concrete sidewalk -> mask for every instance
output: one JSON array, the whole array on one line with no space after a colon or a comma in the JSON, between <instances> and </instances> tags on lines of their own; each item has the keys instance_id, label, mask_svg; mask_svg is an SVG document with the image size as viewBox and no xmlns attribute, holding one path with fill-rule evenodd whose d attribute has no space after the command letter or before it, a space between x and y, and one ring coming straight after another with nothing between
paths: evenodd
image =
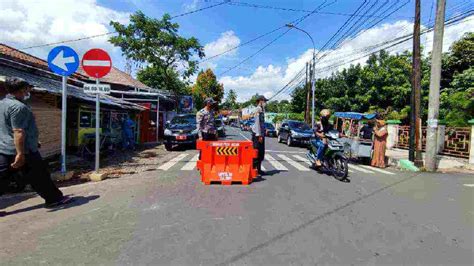
<instances>
[{"instance_id":1,"label":"concrete sidewalk","mask_svg":"<svg viewBox=\"0 0 474 266\"><path fill-rule=\"evenodd\" d=\"M438 171L455 170L474 170L473 166L469 164L468 159L459 158L448 156L438 155ZM394 148L386 151L386 156L388 160L389 165L400 166L400 160L408 160L409 151L407 150ZM426 153L422 153L423 161Z\"/></svg>"}]
</instances>

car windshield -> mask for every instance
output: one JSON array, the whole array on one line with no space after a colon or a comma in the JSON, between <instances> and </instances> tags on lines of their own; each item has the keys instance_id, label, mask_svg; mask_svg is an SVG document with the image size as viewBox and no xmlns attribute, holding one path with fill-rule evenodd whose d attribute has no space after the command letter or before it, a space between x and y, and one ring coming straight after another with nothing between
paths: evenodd
<instances>
[{"instance_id":1,"label":"car windshield","mask_svg":"<svg viewBox=\"0 0 474 266\"><path fill-rule=\"evenodd\" d=\"M273 124L269 123L265 123L265 128L270 129L274 129L274 128Z\"/></svg>"},{"instance_id":2,"label":"car windshield","mask_svg":"<svg viewBox=\"0 0 474 266\"><path fill-rule=\"evenodd\" d=\"M194 116L177 116L173 118L171 122L172 125L180 124L181 125L196 124L196 117Z\"/></svg>"},{"instance_id":3,"label":"car windshield","mask_svg":"<svg viewBox=\"0 0 474 266\"><path fill-rule=\"evenodd\" d=\"M290 128L294 129L305 130L309 130L311 129L310 126L309 126L305 123L304 122L300 122L292 121L293 122L289 122L289 124Z\"/></svg>"}]
</instances>

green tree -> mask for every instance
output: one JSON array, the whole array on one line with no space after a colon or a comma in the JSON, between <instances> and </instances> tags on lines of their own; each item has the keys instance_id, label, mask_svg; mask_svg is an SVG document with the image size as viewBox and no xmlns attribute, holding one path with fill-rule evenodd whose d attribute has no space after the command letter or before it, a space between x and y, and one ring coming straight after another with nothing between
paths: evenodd
<instances>
[{"instance_id":1,"label":"green tree","mask_svg":"<svg viewBox=\"0 0 474 266\"><path fill-rule=\"evenodd\" d=\"M237 96L236 92L232 89L230 89L222 106L222 107L226 109L230 109L233 110L238 108L237 100Z\"/></svg>"},{"instance_id":2,"label":"green tree","mask_svg":"<svg viewBox=\"0 0 474 266\"><path fill-rule=\"evenodd\" d=\"M302 86L295 88L291 94L291 111L295 113L300 113L305 111L306 105L306 90L305 86Z\"/></svg>"},{"instance_id":3,"label":"green tree","mask_svg":"<svg viewBox=\"0 0 474 266\"><path fill-rule=\"evenodd\" d=\"M467 126L467 121L474 117L474 67L472 67L459 74L455 74L451 83L451 88L448 88L442 91L440 96L441 102L441 114L445 119L449 126Z\"/></svg>"},{"instance_id":4,"label":"green tree","mask_svg":"<svg viewBox=\"0 0 474 266\"><path fill-rule=\"evenodd\" d=\"M192 88L192 93L194 100L195 106L199 109L204 106L203 102L205 98L211 97L212 98L219 103L221 102L224 95L224 89L223 84L218 83L217 79L215 75L211 69L207 69L206 71L201 71L198 75L196 82Z\"/></svg>"},{"instance_id":5,"label":"green tree","mask_svg":"<svg viewBox=\"0 0 474 266\"><path fill-rule=\"evenodd\" d=\"M180 80L186 80L197 72L198 62L196 56L200 58L204 57L203 47L195 37L187 38L183 37L178 34L179 26L177 23L173 23L169 14L165 14L161 19L148 18L143 12L138 11L130 16L130 23L126 25L111 20L110 24L118 34L108 40L114 45L121 48L123 54L127 59L131 59L138 65L146 65L143 69L138 71L137 76L139 80L152 87L163 89L167 89L173 92L177 95L181 92L185 83Z\"/></svg>"},{"instance_id":6,"label":"green tree","mask_svg":"<svg viewBox=\"0 0 474 266\"><path fill-rule=\"evenodd\" d=\"M279 112L279 101L275 100L271 101L270 100L267 104L266 108L266 112L277 113Z\"/></svg>"}]
</instances>

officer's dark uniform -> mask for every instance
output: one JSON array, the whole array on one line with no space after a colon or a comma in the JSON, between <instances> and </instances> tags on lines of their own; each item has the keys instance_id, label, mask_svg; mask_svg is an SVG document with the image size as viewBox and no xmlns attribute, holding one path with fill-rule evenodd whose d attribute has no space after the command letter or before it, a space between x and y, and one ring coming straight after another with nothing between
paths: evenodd
<instances>
[{"instance_id":1,"label":"officer's dark uniform","mask_svg":"<svg viewBox=\"0 0 474 266\"><path fill-rule=\"evenodd\" d=\"M264 172L261 169L261 164L264 159L265 151L265 128L264 121L265 123L264 112L264 108L260 106L257 106L254 116L256 121L252 127L252 135L253 147L258 150L258 155L254 162L254 168L256 168L260 174ZM258 100L267 100L263 97L259 97ZM263 138L263 142L259 142L259 137Z\"/></svg>"}]
</instances>

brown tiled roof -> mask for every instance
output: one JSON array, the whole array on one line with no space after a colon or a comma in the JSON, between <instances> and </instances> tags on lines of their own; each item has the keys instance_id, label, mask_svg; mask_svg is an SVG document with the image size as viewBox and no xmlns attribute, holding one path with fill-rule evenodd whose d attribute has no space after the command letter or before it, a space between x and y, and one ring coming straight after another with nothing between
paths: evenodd
<instances>
[{"instance_id":1,"label":"brown tiled roof","mask_svg":"<svg viewBox=\"0 0 474 266\"><path fill-rule=\"evenodd\" d=\"M4 44L0 43L0 55L5 57L11 60L39 68L49 71L47 61L34 56ZM134 78L126 73L114 67L113 66L109 74L101 79L103 81L109 83L118 84L134 88L149 89L149 87ZM88 79L86 74L80 66L77 71L74 75L76 78L83 79Z\"/></svg>"},{"instance_id":2,"label":"brown tiled roof","mask_svg":"<svg viewBox=\"0 0 474 266\"><path fill-rule=\"evenodd\" d=\"M133 88L150 89L150 87L135 79L130 75L122 71L115 67L112 67L111 71L104 77L100 79L101 81L109 83L118 84L131 87ZM78 72L82 74L83 75L87 75L82 68L83 67L79 67Z\"/></svg>"},{"instance_id":3,"label":"brown tiled roof","mask_svg":"<svg viewBox=\"0 0 474 266\"><path fill-rule=\"evenodd\" d=\"M4 57L13 61L21 63L30 66L46 70L50 72L47 61L44 60L14 48L4 44L0 43L0 56ZM76 73L72 75L76 78L82 79L86 78L81 74L77 72Z\"/></svg>"},{"instance_id":4,"label":"brown tiled roof","mask_svg":"<svg viewBox=\"0 0 474 266\"><path fill-rule=\"evenodd\" d=\"M0 44L0 54L16 61L18 61L22 63L34 66L44 69L48 69L48 65L46 61L39 58L26 53L22 52L19 50L1 43Z\"/></svg>"}]
</instances>

